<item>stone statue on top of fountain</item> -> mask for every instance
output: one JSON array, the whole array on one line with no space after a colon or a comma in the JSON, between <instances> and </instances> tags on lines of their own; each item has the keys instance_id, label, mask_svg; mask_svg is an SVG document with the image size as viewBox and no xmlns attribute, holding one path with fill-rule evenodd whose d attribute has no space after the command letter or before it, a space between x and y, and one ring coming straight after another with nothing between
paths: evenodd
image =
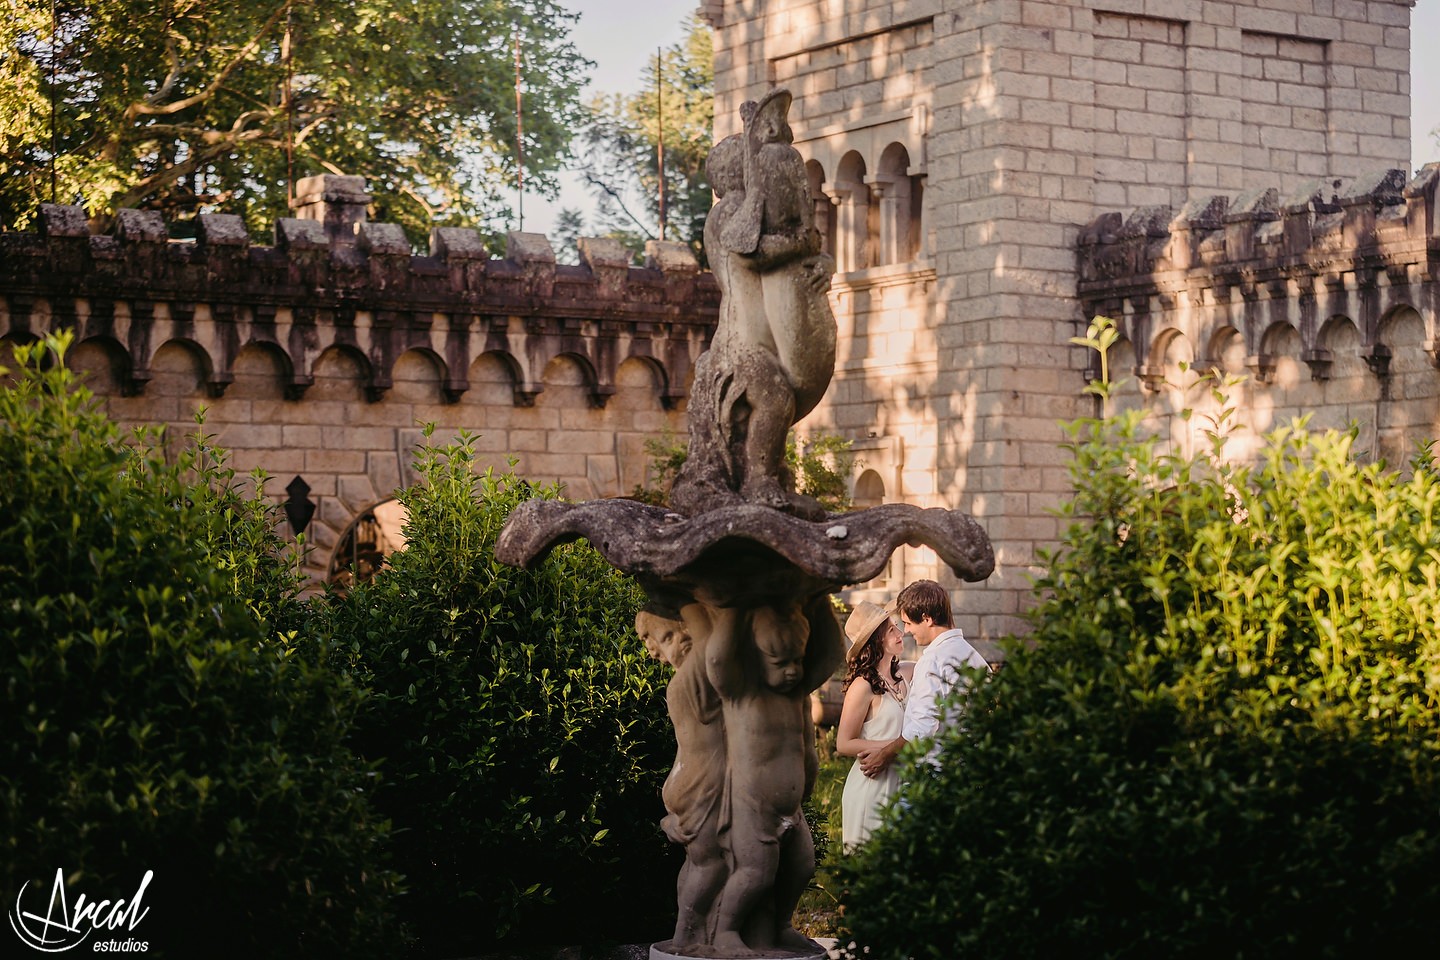
<instances>
[{"instance_id":1,"label":"stone statue on top of fountain","mask_svg":"<svg viewBox=\"0 0 1440 960\"><path fill-rule=\"evenodd\" d=\"M717 199L704 229L705 246L722 295L720 317L710 349L699 359L689 407L690 445L686 462L671 489L671 507L688 516L738 501L761 504L817 520L825 513L812 499L797 494L785 463L785 442L790 427L815 408L831 381L836 353L836 324L827 296L835 263L822 252L803 160L795 147L787 118L792 96L777 88L757 102L742 104L743 131L719 141L707 158L707 172Z\"/></svg>"}]
</instances>

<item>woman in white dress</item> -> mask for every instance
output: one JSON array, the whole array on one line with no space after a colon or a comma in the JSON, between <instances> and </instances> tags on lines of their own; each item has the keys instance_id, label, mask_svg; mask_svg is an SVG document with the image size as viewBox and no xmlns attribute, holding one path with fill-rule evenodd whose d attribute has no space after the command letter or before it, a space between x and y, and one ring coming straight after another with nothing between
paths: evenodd
<instances>
[{"instance_id":1,"label":"woman in white dress","mask_svg":"<svg viewBox=\"0 0 1440 960\"><path fill-rule=\"evenodd\" d=\"M863 600L853 609L844 629L851 642L847 657L844 699L837 732L836 752L845 756L859 756L863 751L884 746L900 734L904 716L904 704L915 664L898 660L903 647L903 633L887 609ZM842 796L842 842L847 852L866 839L879 823L879 810L898 788L898 774L892 763L872 777L865 776L858 762L849 771Z\"/></svg>"}]
</instances>

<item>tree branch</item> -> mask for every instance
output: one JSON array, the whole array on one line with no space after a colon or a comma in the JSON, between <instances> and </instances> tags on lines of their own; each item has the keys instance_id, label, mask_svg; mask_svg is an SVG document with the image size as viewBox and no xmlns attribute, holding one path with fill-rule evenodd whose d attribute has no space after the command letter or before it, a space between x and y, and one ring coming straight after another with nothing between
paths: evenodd
<instances>
[{"instance_id":1,"label":"tree branch","mask_svg":"<svg viewBox=\"0 0 1440 960\"><path fill-rule=\"evenodd\" d=\"M248 58L249 54L258 49L260 43L286 12L289 4L282 4L270 16L256 33L203 89L189 97L160 106L150 105L147 100L132 104L125 110L125 119L130 122L140 116L169 115L182 111L211 98L225 80Z\"/></svg>"},{"instance_id":2,"label":"tree branch","mask_svg":"<svg viewBox=\"0 0 1440 960\"><path fill-rule=\"evenodd\" d=\"M586 173L584 178L587 183L603 191L613 199L622 211L641 231L647 239L654 239L654 235L628 208L619 193L607 184L600 180L592 174Z\"/></svg>"}]
</instances>

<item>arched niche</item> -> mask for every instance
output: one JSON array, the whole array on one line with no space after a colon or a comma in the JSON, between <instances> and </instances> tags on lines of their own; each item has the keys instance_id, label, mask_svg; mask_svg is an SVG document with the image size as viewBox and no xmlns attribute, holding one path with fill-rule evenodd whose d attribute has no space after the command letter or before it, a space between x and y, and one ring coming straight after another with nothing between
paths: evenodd
<instances>
[{"instance_id":1,"label":"arched niche","mask_svg":"<svg viewBox=\"0 0 1440 960\"><path fill-rule=\"evenodd\" d=\"M618 367L615 376L614 393L607 405L611 409L621 411L642 411L663 409L662 398L667 381L664 369L652 358L641 356L627 357Z\"/></svg>"},{"instance_id":2,"label":"arched niche","mask_svg":"<svg viewBox=\"0 0 1440 960\"><path fill-rule=\"evenodd\" d=\"M1111 344L1107 352L1108 375L1110 382L1110 411L1115 412L1133 409L1142 409L1147 405L1133 342L1122 336ZM1097 364L1094 371L1100 372Z\"/></svg>"},{"instance_id":3,"label":"arched niche","mask_svg":"<svg viewBox=\"0 0 1440 960\"><path fill-rule=\"evenodd\" d=\"M1171 329L1157 339L1155 359L1162 373L1164 389L1176 411L1186 405L1199 385L1203 372L1197 369L1197 352L1191 339L1181 330Z\"/></svg>"},{"instance_id":4,"label":"arched niche","mask_svg":"<svg viewBox=\"0 0 1440 960\"><path fill-rule=\"evenodd\" d=\"M129 354L119 342L110 336L89 338L75 344L67 354L66 363L72 370L81 375L86 386L98 396L107 397L119 395L127 390L130 370ZM0 349L0 357L8 363L9 349Z\"/></svg>"},{"instance_id":5,"label":"arched niche","mask_svg":"<svg viewBox=\"0 0 1440 960\"><path fill-rule=\"evenodd\" d=\"M852 500L854 509L859 510L882 505L885 501L886 490L884 482L878 471L871 469L864 469L855 480Z\"/></svg>"},{"instance_id":6,"label":"arched niche","mask_svg":"<svg viewBox=\"0 0 1440 960\"><path fill-rule=\"evenodd\" d=\"M406 351L396 358L391 370L392 385L388 397L402 402L421 403L442 403L444 399L442 389L445 373L445 363L429 348L417 348Z\"/></svg>"},{"instance_id":7,"label":"arched niche","mask_svg":"<svg viewBox=\"0 0 1440 960\"><path fill-rule=\"evenodd\" d=\"M852 510L861 510L879 506L886 502L887 492L885 480L880 471L872 468L863 468L854 479L852 493ZM857 585L852 589L862 594L873 591L892 596L903 587L906 547L894 551L887 557L885 566L876 577L865 583Z\"/></svg>"},{"instance_id":8,"label":"arched niche","mask_svg":"<svg viewBox=\"0 0 1440 960\"><path fill-rule=\"evenodd\" d=\"M1310 412L1309 426L1313 429L1348 429L1352 423L1360 424L1370 442L1368 426L1374 422L1375 402L1379 396L1379 384L1364 361L1363 336L1354 321L1345 315L1333 315L1321 324L1315 339L1315 346L1306 357L1311 370L1312 392L1319 392ZM1287 416L1301 409L1298 402L1287 401Z\"/></svg>"},{"instance_id":9,"label":"arched niche","mask_svg":"<svg viewBox=\"0 0 1440 960\"><path fill-rule=\"evenodd\" d=\"M543 388L536 401L536 407L566 410L584 409L596 406L596 374L588 359L581 355L573 353L564 353L551 357L541 374Z\"/></svg>"},{"instance_id":10,"label":"arched niche","mask_svg":"<svg viewBox=\"0 0 1440 960\"><path fill-rule=\"evenodd\" d=\"M160 345L151 356L148 365L148 381L145 391L148 396L154 398L168 397L183 398L193 397L202 393L204 384L208 381L212 366L209 356L198 344L186 339L172 339Z\"/></svg>"},{"instance_id":11,"label":"arched niche","mask_svg":"<svg viewBox=\"0 0 1440 960\"><path fill-rule=\"evenodd\" d=\"M13 353L15 347L27 345L34 342L40 338L28 332L8 331L0 337L0 385L8 385L16 382L14 370L16 366ZM42 366L46 361L42 357Z\"/></svg>"},{"instance_id":12,"label":"arched niche","mask_svg":"<svg viewBox=\"0 0 1440 960\"><path fill-rule=\"evenodd\" d=\"M388 559L393 553L405 549L407 542L402 531L408 517L404 507L397 499L391 498L380 502L359 513L340 536L332 554L326 579L329 583L343 589L359 582L368 582L388 564Z\"/></svg>"},{"instance_id":13,"label":"arched niche","mask_svg":"<svg viewBox=\"0 0 1440 960\"><path fill-rule=\"evenodd\" d=\"M1257 378L1263 380L1272 389L1292 393L1310 379L1308 371L1302 369L1303 344L1299 333L1290 323L1278 322L1268 327L1261 336L1258 360Z\"/></svg>"},{"instance_id":14,"label":"arched niche","mask_svg":"<svg viewBox=\"0 0 1440 960\"><path fill-rule=\"evenodd\" d=\"M863 157L856 151L850 151L843 156L837 168L832 193L836 199L837 215L835 238L837 270L842 273L867 269L871 264L870 225L870 192L866 182L866 166Z\"/></svg>"},{"instance_id":15,"label":"arched niche","mask_svg":"<svg viewBox=\"0 0 1440 960\"><path fill-rule=\"evenodd\" d=\"M875 208L874 214L876 247L872 260L876 265L906 263L916 258L918 222L911 222L916 212L913 203L914 182L909 174L910 158L907 149L901 143L891 143L883 151L876 174L871 180L871 198Z\"/></svg>"},{"instance_id":16,"label":"arched niche","mask_svg":"<svg viewBox=\"0 0 1440 960\"><path fill-rule=\"evenodd\" d=\"M1376 340L1390 349L1389 369L1392 375L1402 375L1430 369L1431 365L1425 350L1426 337L1424 320L1414 308L1406 305L1393 309L1384 316L1378 326Z\"/></svg>"},{"instance_id":17,"label":"arched niche","mask_svg":"<svg viewBox=\"0 0 1440 960\"><path fill-rule=\"evenodd\" d=\"M832 256L836 255L835 249L836 213L831 199L825 189L826 178L824 168L818 160L810 159L805 165L809 194L813 207L814 225L822 238L822 252Z\"/></svg>"},{"instance_id":18,"label":"arched niche","mask_svg":"<svg viewBox=\"0 0 1440 960\"><path fill-rule=\"evenodd\" d=\"M1377 341L1389 350L1383 375L1372 378L1380 399L1376 404L1377 434L1376 445L1377 453L1392 465L1400 466L1410 462L1416 455L1419 443L1435 439L1440 423L1440 411L1437 407L1437 374L1427 348L1429 340L1422 315L1407 304L1392 310L1383 317L1377 329Z\"/></svg>"},{"instance_id":19,"label":"arched niche","mask_svg":"<svg viewBox=\"0 0 1440 960\"><path fill-rule=\"evenodd\" d=\"M231 369L232 379L224 394L226 400L282 400L285 396L285 385L290 379L291 364L289 358L278 345L262 341L254 341L241 348L234 358Z\"/></svg>"},{"instance_id":20,"label":"arched niche","mask_svg":"<svg viewBox=\"0 0 1440 960\"><path fill-rule=\"evenodd\" d=\"M477 356L471 363L468 370L469 389L464 399L467 404L502 407L513 406L516 402L516 394L521 376L518 364L510 354L498 351L487 351Z\"/></svg>"},{"instance_id":21,"label":"arched niche","mask_svg":"<svg viewBox=\"0 0 1440 960\"><path fill-rule=\"evenodd\" d=\"M370 363L361 351L348 345L337 344L329 347L316 358L311 367L313 382L304 395L307 401L323 400L362 403L366 400L365 387L370 375Z\"/></svg>"},{"instance_id":22,"label":"arched niche","mask_svg":"<svg viewBox=\"0 0 1440 960\"><path fill-rule=\"evenodd\" d=\"M1206 355L1208 365L1226 376L1243 376L1247 374L1246 359L1248 353L1243 334L1233 326L1225 324L1214 331L1207 340Z\"/></svg>"}]
</instances>

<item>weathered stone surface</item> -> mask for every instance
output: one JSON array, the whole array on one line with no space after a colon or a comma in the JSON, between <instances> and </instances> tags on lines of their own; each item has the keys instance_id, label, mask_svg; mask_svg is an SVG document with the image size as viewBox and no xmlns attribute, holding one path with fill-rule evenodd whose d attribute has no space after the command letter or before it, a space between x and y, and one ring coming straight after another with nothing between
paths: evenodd
<instances>
[{"instance_id":1,"label":"weathered stone surface","mask_svg":"<svg viewBox=\"0 0 1440 960\"><path fill-rule=\"evenodd\" d=\"M125 210L117 211L116 237L126 242L161 243L168 239L164 219L158 211Z\"/></svg>"},{"instance_id":2,"label":"weathered stone surface","mask_svg":"<svg viewBox=\"0 0 1440 960\"><path fill-rule=\"evenodd\" d=\"M410 256L411 246L403 228L397 224L364 222L357 227L357 246L363 253L374 256Z\"/></svg>"},{"instance_id":3,"label":"weathered stone surface","mask_svg":"<svg viewBox=\"0 0 1440 960\"><path fill-rule=\"evenodd\" d=\"M506 259L518 263L538 263L554 265L556 261L555 253L548 239L544 234L512 231L506 234Z\"/></svg>"},{"instance_id":4,"label":"weathered stone surface","mask_svg":"<svg viewBox=\"0 0 1440 960\"><path fill-rule=\"evenodd\" d=\"M242 217L228 214L202 214L197 217L197 245L203 247L249 247L250 239Z\"/></svg>"},{"instance_id":5,"label":"weathered stone surface","mask_svg":"<svg viewBox=\"0 0 1440 960\"><path fill-rule=\"evenodd\" d=\"M294 218L282 218L276 222L275 239L277 248L290 251L298 251L327 248L329 244L324 225L317 221Z\"/></svg>"},{"instance_id":6,"label":"weathered stone surface","mask_svg":"<svg viewBox=\"0 0 1440 960\"><path fill-rule=\"evenodd\" d=\"M705 243L722 297L720 319L710 349L697 364L692 395L689 454L671 490L671 502L681 513L694 514L723 503L758 503L812 517L824 514L815 501L796 493L783 461L788 430L818 405L834 373L837 331L828 296L835 261L821 253L822 239L815 227L805 168L786 121L792 98L786 90L773 90L758 102L744 104L745 130L718 143L707 158L707 172L718 200L706 220Z\"/></svg>"},{"instance_id":7,"label":"weathered stone surface","mask_svg":"<svg viewBox=\"0 0 1440 960\"><path fill-rule=\"evenodd\" d=\"M42 235L49 238L70 237L88 237L90 233L85 209L80 206L41 204L40 226Z\"/></svg>"},{"instance_id":8,"label":"weathered stone surface","mask_svg":"<svg viewBox=\"0 0 1440 960\"><path fill-rule=\"evenodd\" d=\"M699 264L693 252L686 244L670 241L647 240L645 246L644 266L648 269L653 269L668 273L694 273L699 271Z\"/></svg>"},{"instance_id":9,"label":"weathered stone surface","mask_svg":"<svg viewBox=\"0 0 1440 960\"><path fill-rule=\"evenodd\" d=\"M447 260L480 260L487 259L489 255L479 234L475 229L453 227L440 227L432 229L430 247L432 255Z\"/></svg>"},{"instance_id":10,"label":"weathered stone surface","mask_svg":"<svg viewBox=\"0 0 1440 960\"><path fill-rule=\"evenodd\" d=\"M956 575L967 581L982 581L994 568L994 557L988 537L973 517L960 512L893 503L812 521L752 503L728 505L687 518L673 511L625 499L578 502L530 500L516 508L498 540L495 555L502 563L531 566L561 543L584 538L614 566L641 579L686 578L688 570L727 550L746 548L770 553L804 570L816 581L838 587L873 579L895 549L904 544L931 547ZM747 577L751 573L742 569L734 576Z\"/></svg>"}]
</instances>

